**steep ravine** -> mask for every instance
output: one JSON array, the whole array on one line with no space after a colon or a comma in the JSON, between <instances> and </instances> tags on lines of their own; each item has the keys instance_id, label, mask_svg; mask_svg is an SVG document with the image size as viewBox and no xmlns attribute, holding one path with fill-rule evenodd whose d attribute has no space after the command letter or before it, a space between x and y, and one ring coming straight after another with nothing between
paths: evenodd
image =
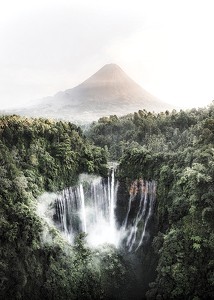
<instances>
[{"instance_id":1,"label":"steep ravine","mask_svg":"<svg viewBox=\"0 0 214 300\"><path fill-rule=\"evenodd\" d=\"M157 263L157 259L153 252L151 243L156 229L156 183L155 181L146 181L141 178L129 183L122 180L117 176L117 168L115 164L109 166L109 174L108 178L104 178L93 175L83 174L80 177L77 185L58 192L53 200L55 211L53 216L56 227L61 231L63 236L69 243L73 244L77 236L83 232L86 234L86 240L88 244L92 249L106 244L112 244L131 268L135 279L131 287L127 293L136 299L142 299L149 287L149 283L155 278L155 268Z\"/></svg>"}]
</instances>

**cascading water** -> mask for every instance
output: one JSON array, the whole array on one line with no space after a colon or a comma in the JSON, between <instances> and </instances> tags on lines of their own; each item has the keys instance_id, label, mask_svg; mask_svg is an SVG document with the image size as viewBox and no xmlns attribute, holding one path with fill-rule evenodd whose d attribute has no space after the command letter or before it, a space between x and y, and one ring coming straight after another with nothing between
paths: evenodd
<instances>
[{"instance_id":1,"label":"cascading water","mask_svg":"<svg viewBox=\"0 0 214 300\"><path fill-rule=\"evenodd\" d=\"M117 203L118 182L115 178L116 165L111 165L109 171L108 179L84 174L80 175L79 185L68 188L59 193L55 203L56 210L55 219L57 226L63 233L69 242L72 242L76 234L82 232L86 232L88 243L94 246L105 243L111 243L117 246L123 245L129 252L136 251L148 240L149 234L149 222L153 214L155 201L156 185L154 181L149 181L137 180L131 185L130 192L130 196L128 201L123 201L126 206L126 214L123 223L120 227L116 221L115 210Z\"/></svg>"},{"instance_id":2,"label":"cascading water","mask_svg":"<svg viewBox=\"0 0 214 300\"><path fill-rule=\"evenodd\" d=\"M108 180L99 177L83 174L80 178L80 183L78 186L69 188L60 193L56 201L56 214L55 218L59 228L71 243L76 233L83 232L87 233L87 240L92 245L97 245L106 242L118 245L119 239L119 232L116 227L115 215L114 210L115 212L116 199L118 184L115 180L115 167L114 165L110 167Z\"/></svg>"},{"instance_id":3,"label":"cascading water","mask_svg":"<svg viewBox=\"0 0 214 300\"><path fill-rule=\"evenodd\" d=\"M128 209L123 229L128 231L126 242L126 246L128 247L128 251L133 251L133 250L137 251L142 244L149 238L149 232L148 223L152 216L154 211L154 207L156 195L156 185L155 181L148 182L141 180L134 182L130 190L130 201L135 202L135 216L133 219L131 225L127 226L128 221L131 210L131 206L129 201ZM138 202L137 200L137 196L139 197Z\"/></svg>"}]
</instances>

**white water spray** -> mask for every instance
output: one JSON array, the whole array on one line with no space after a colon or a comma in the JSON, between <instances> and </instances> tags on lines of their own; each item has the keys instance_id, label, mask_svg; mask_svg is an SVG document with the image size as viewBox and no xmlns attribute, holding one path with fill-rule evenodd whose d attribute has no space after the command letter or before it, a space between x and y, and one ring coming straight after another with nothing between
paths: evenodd
<instances>
[{"instance_id":1,"label":"white water spray","mask_svg":"<svg viewBox=\"0 0 214 300\"><path fill-rule=\"evenodd\" d=\"M141 238L137 247L136 250L137 251L143 243L144 237L145 239L146 231L148 231L147 225L149 220L151 217L153 213L154 206L155 194L156 190L156 186L154 181L153 181L148 184L149 186L150 195L149 204L149 210L146 217L144 227L143 232L141 236Z\"/></svg>"},{"instance_id":2,"label":"white water spray","mask_svg":"<svg viewBox=\"0 0 214 300\"><path fill-rule=\"evenodd\" d=\"M86 218L85 200L84 192L83 187L82 183L81 185L80 183L79 190L80 194L81 206L81 216L82 226L82 230L86 233L87 233Z\"/></svg>"},{"instance_id":3,"label":"white water spray","mask_svg":"<svg viewBox=\"0 0 214 300\"><path fill-rule=\"evenodd\" d=\"M118 246L120 238L119 236L119 232L116 227L115 215L116 199L118 184L115 180L115 167L111 166L109 173L108 181L99 177L83 174L80 178L80 184L76 187L69 188L63 191L59 196L56 201L58 225L61 230L67 235L69 236L69 240L72 241L75 235L81 231L87 233L87 239L90 245L95 246L107 242ZM61 201L63 197L64 201Z\"/></svg>"},{"instance_id":4,"label":"white water spray","mask_svg":"<svg viewBox=\"0 0 214 300\"><path fill-rule=\"evenodd\" d=\"M154 181L151 182L140 180L138 182L134 182L130 190L130 197L127 214L125 220L125 225L127 229L127 234L126 245L128 248L129 253L135 249L136 252L142 244L145 238L146 234L149 236L148 223L153 214L154 205L156 189L156 185ZM131 225L128 226L128 221L130 216L131 208L131 202L135 202L135 206L137 203L137 194L140 198L137 211L135 213L136 215ZM139 228L143 228L140 232Z\"/></svg>"},{"instance_id":5,"label":"white water spray","mask_svg":"<svg viewBox=\"0 0 214 300\"><path fill-rule=\"evenodd\" d=\"M117 207L117 201L118 183L115 177L115 166L111 166L109 170L109 177L105 179L99 177L86 174L81 174L78 186L68 188L59 193L55 199L55 223L66 239L72 244L75 237L79 232L85 232L87 235L86 239L91 246L97 246L104 243L109 243L113 244L117 247L123 245L129 252L136 251L147 242L150 234L149 224L154 212L155 195L156 191L156 185L154 181L143 181L142 179L134 181L130 189L130 197L126 203L125 198L123 202L126 207L126 212L121 226L118 225L115 214L115 210Z\"/></svg>"}]
</instances>

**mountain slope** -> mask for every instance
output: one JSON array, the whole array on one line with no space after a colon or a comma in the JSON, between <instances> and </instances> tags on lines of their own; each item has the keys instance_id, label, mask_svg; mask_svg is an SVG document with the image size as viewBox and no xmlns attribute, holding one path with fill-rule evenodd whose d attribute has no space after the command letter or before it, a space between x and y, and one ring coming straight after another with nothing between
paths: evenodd
<instances>
[{"instance_id":1,"label":"mountain slope","mask_svg":"<svg viewBox=\"0 0 214 300\"><path fill-rule=\"evenodd\" d=\"M121 115L130 113L142 109L153 111L162 111L167 109L171 109L170 105L164 103L157 99L132 80L120 67L115 64L107 64L85 81L79 85L71 89L58 93L54 96L43 99L40 104L29 109L18 110L16 113L34 116L42 116L68 119L75 122L76 121L86 122L96 120L102 116L114 114Z\"/></svg>"}]
</instances>

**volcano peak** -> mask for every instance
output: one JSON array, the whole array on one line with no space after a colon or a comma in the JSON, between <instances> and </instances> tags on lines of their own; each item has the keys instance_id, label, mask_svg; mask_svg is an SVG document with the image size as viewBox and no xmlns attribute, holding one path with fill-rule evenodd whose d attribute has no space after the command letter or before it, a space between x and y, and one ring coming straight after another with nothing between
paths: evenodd
<instances>
[{"instance_id":1,"label":"volcano peak","mask_svg":"<svg viewBox=\"0 0 214 300\"><path fill-rule=\"evenodd\" d=\"M58 93L54 96L42 100L41 104L34 108L34 114L32 114L32 108L30 112L26 110L23 112L35 116L40 116L61 117L72 121L77 120L83 122L94 121L101 117L114 114L123 115L144 109L152 111L164 111L162 110L170 109L168 105L155 98L133 80L115 63L110 63L105 65L90 77L76 87Z\"/></svg>"},{"instance_id":2,"label":"volcano peak","mask_svg":"<svg viewBox=\"0 0 214 300\"><path fill-rule=\"evenodd\" d=\"M107 87L113 89L114 91L116 87L122 89L126 90L131 87L132 90L133 88L133 84L137 89L141 88L116 64L112 63L105 65L94 74L77 87L80 88L100 88L101 86L106 88ZM105 94L106 90L101 92Z\"/></svg>"},{"instance_id":3,"label":"volcano peak","mask_svg":"<svg viewBox=\"0 0 214 300\"><path fill-rule=\"evenodd\" d=\"M103 70L101 69L106 70L118 70L122 71L122 70L117 64L113 63L108 63L110 64L106 64L99 70Z\"/></svg>"}]
</instances>

